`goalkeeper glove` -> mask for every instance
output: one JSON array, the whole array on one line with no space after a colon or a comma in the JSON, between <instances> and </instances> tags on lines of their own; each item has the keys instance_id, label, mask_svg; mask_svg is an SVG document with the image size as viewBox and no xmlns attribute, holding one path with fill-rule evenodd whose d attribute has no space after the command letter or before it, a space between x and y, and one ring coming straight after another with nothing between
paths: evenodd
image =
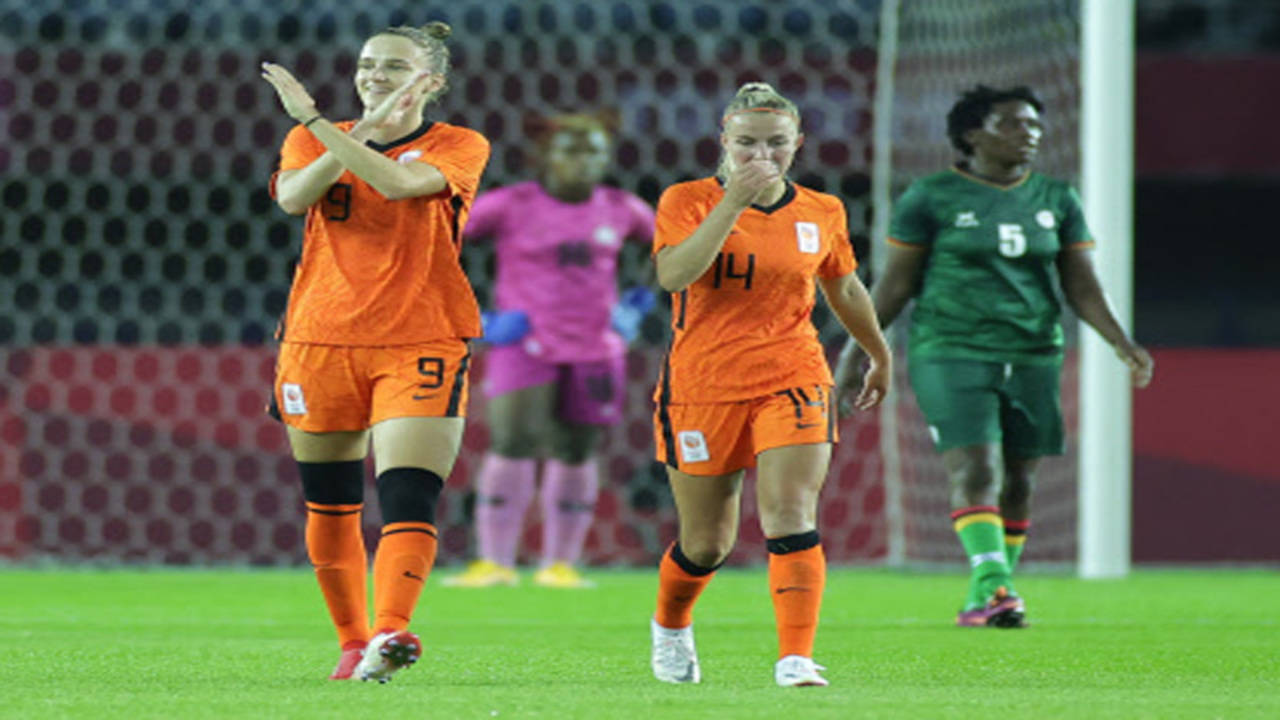
<instances>
[{"instance_id":1,"label":"goalkeeper glove","mask_svg":"<svg viewBox=\"0 0 1280 720\"><path fill-rule=\"evenodd\" d=\"M633 342L639 334L641 324L645 316L656 304L656 298L654 294L649 288L642 286L636 286L625 290L621 293L617 304L611 310L611 324L614 330L620 334L627 343Z\"/></svg>"},{"instance_id":2,"label":"goalkeeper glove","mask_svg":"<svg viewBox=\"0 0 1280 720\"><path fill-rule=\"evenodd\" d=\"M525 312L517 310L507 311L486 311L481 314L483 333L482 340L496 346L508 345L519 341L529 333L531 328L528 316Z\"/></svg>"}]
</instances>

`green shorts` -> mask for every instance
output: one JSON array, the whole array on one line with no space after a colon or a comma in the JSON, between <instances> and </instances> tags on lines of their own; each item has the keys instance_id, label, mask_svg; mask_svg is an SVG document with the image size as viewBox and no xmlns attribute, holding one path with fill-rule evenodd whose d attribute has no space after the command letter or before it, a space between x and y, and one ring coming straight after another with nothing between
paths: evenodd
<instances>
[{"instance_id":1,"label":"green shorts","mask_svg":"<svg viewBox=\"0 0 1280 720\"><path fill-rule=\"evenodd\" d=\"M959 447L1000 443L1009 456L1023 458L1064 454L1064 428L1060 396L1061 362L1024 364L952 359L913 359L908 362L911 385L938 451Z\"/></svg>"}]
</instances>

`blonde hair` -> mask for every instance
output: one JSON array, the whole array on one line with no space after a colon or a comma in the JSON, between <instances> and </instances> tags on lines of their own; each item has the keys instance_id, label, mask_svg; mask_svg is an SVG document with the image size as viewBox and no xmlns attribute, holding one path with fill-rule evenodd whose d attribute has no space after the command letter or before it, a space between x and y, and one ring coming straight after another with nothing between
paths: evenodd
<instances>
[{"instance_id":1,"label":"blonde hair","mask_svg":"<svg viewBox=\"0 0 1280 720\"><path fill-rule=\"evenodd\" d=\"M375 34L399 36L408 39L425 53L427 70L447 77L451 69L450 52L444 41L452 35L452 28L446 23L439 21L432 21L420 27L404 26L389 27ZM447 78L445 84L428 98L428 102L435 100L448 89Z\"/></svg>"},{"instance_id":2,"label":"blonde hair","mask_svg":"<svg viewBox=\"0 0 1280 720\"><path fill-rule=\"evenodd\" d=\"M722 128L726 125L730 118L737 114L749 112L769 112L789 116L795 121L798 131L800 124L800 116L797 106L793 102L776 91L770 84L763 82L747 82L740 87L723 111L720 124ZM722 151L716 174L723 181L727 181L729 169L729 161L728 154Z\"/></svg>"}]
</instances>

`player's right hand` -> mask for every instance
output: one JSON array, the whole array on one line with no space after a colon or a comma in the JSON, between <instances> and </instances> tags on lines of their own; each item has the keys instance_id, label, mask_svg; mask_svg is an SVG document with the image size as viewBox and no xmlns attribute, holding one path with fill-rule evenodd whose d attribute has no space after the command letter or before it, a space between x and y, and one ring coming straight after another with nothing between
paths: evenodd
<instances>
[{"instance_id":1,"label":"player's right hand","mask_svg":"<svg viewBox=\"0 0 1280 720\"><path fill-rule=\"evenodd\" d=\"M611 326L630 345L639 335L644 316L656 305L656 295L646 286L637 286L626 289L620 294L618 302L611 310Z\"/></svg>"},{"instance_id":2,"label":"player's right hand","mask_svg":"<svg viewBox=\"0 0 1280 720\"><path fill-rule=\"evenodd\" d=\"M744 208L750 205L765 190L782 177L777 165L769 160L759 159L744 163L734 168L730 173L725 186L725 198Z\"/></svg>"},{"instance_id":3,"label":"player's right hand","mask_svg":"<svg viewBox=\"0 0 1280 720\"><path fill-rule=\"evenodd\" d=\"M527 313L519 310L507 311L486 311L481 314L483 332L482 340L496 346L510 345L524 338L532 330Z\"/></svg>"}]
</instances>

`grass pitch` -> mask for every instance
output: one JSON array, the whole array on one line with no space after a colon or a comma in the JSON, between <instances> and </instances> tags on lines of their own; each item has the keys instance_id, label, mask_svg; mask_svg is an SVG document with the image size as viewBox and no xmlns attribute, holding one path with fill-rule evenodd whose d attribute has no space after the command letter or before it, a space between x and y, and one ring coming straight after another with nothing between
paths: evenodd
<instances>
[{"instance_id":1,"label":"grass pitch","mask_svg":"<svg viewBox=\"0 0 1280 720\"><path fill-rule=\"evenodd\" d=\"M677 687L653 681L648 668L648 618L652 611L656 571L600 571L595 590L569 591L531 587L467 590L439 586L440 568L425 592L414 627L427 646L423 659L387 685L326 680L339 653L310 571L56 570L0 570L0 718L395 718L642 718L654 720L685 718L1273 718L1280 717L1280 574L1272 572L1139 572L1127 580L1083 582L1071 578L1028 575L1018 580L1034 627L1023 631L956 629L950 624L965 589L962 576L832 569L815 653L832 684L829 688L779 689L771 678L776 643L763 571L721 571L699 603L695 622L704 683Z\"/></svg>"}]
</instances>

